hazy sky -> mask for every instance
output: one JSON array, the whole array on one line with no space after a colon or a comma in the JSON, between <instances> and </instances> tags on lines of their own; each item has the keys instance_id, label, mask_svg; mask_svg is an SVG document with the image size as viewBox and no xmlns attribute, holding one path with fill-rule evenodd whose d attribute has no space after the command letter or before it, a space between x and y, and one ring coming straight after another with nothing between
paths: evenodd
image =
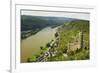
<instances>
[{"instance_id":1,"label":"hazy sky","mask_svg":"<svg viewBox=\"0 0 100 73\"><path fill-rule=\"evenodd\" d=\"M90 14L88 13L81 13L77 12L79 13L73 12L55 12L43 11L39 11L25 10L21 10L21 15L26 15L39 16L50 16L54 17L52 16L58 17L62 17L75 18L79 19L88 20L90 19Z\"/></svg>"}]
</instances>

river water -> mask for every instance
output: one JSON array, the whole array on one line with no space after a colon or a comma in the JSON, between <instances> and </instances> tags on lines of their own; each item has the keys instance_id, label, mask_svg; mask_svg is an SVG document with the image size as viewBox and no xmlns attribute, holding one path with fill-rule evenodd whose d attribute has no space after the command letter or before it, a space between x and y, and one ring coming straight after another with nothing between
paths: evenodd
<instances>
[{"instance_id":1,"label":"river water","mask_svg":"<svg viewBox=\"0 0 100 73\"><path fill-rule=\"evenodd\" d=\"M27 62L27 58L32 57L32 55L37 54L35 53L39 52L40 48L40 46L44 46L49 42L54 39L55 39L54 33L55 34L57 30L57 29L59 26L55 28L47 27L43 29L34 35L31 36L21 41L21 63L23 63Z\"/></svg>"}]
</instances>

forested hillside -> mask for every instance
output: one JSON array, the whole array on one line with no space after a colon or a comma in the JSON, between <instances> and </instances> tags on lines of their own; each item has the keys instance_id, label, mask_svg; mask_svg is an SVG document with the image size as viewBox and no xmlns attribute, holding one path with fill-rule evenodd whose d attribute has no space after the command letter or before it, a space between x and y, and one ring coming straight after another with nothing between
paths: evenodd
<instances>
[{"instance_id":1,"label":"forested hillside","mask_svg":"<svg viewBox=\"0 0 100 73\"><path fill-rule=\"evenodd\" d=\"M36 16L22 15L21 16L21 31L32 30L40 29L44 28L48 26L53 27L64 24L65 21L71 21L72 19L71 18L57 17L48 17Z\"/></svg>"}]
</instances>

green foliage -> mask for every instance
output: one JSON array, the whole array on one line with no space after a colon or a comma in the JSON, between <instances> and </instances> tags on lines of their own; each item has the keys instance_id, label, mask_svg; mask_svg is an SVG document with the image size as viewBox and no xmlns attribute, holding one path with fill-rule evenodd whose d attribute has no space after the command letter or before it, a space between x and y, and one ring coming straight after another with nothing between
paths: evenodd
<instances>
[{"instance_id":1,"label":"green foliage","mask_svg":"<svg viewBox=\"0 0 100 73\"><path fill-rule=\"evenodd\" d=\"M60 54L53 57L52 58L53 61L66 61L79 60L85 60L89 59L90 52L88 51L90 50L86 50L84 49L80 51L81 52L76 53L73 55L69 56L66 54L65 53L66 56L63 55L65 54Z\"/></svg>"},{"instance_id":2,"label":"green foliage","mask_svg":"<svg viewBox=\"0 0 100 73\"><path fill-rule=\"evenodd\" d=\"M90 56L89 50L86 50L84 49L74 55L72 56L68 56L68 60L84 60L89 59L89 54Z\"/></svg>"},{"instance_id":3,"label":"green foliage","mask_svg":"<svg viewBox=\"0 0 100 73\"><path fill-rule=\"evenodd\" d=\"M74 55L75 60L82 60L89 59L89 50L82 50L82 51L76 54L75 53L75 57Z\"/></svg>"},{"instance_id":4,"label":"green foliage","mask_svg":"<svg viewBox=\"0 0 100 73\"><path fill-rule=\"evenodd\" d=\"M28 62L35 62L36 60L36 56L32 56L31 58L28 58Z\"/></svg>"},{"instance_id":5,"label":"green foliage","mask_svg":"<svg viewBox=\"0 0 100 73\"><path fill-rule=\"evenodd\" d=\"M48 43L47 42L46 47L50 47L50 43Z\"/></svg>"},{"instance_id":6,"label":"green foliage","mask_svg":"<svg viewBox=\"0 0 100 73\"><path fill-rule=\"evenodd\" d=\"M58 33L56 31L55 36L56 37L58 37Z\"/></svg>"},{"instance_id":7,"label":"green foliage","mask_svg":"<svg viewBox=\"0 0 100 73\"><path fill-rule=\"evenodd\" d=\"M41 50L40 50L39 54L41 55L45 53L48 49L48 47L40 47Z\"/></svg>"},{"instance_id":8,"label":"green foliage","mask_svg":"<svg viewBox=\"0 0 100 73\"><path fill-rule=\"evenodd\" d=\"M60 35L60 39L59 50L60 48L63 52L64 53L68 54L64 51L68 49L68 43L74 44L75 42L76 44L72 46L75 48L75 45L79 45L80 44L77 44L77 40L79 39L78 35L79 37L79 33L81 30L84 34L84 40L83 40L85 44L83 45L85 45L85 49L79 51L75 53L75 51L71 51L71 48L68 50L70 50L69 54L70 53L72 52L73 53L67 56L68 57L63 57L63 55L58 55L60 60L82 60L89 59L89 47L90 49L89 44L89 21L85 20L75 20L69 23L66 23L62 26L63 27L58 30ZM57 59L59 58L57 57L56 57ZM77 50L77 47L76 48Z\"/></svg>"},{"instance_id":9,"label":"green foliage","mask_svg":"<svg viewBox=\"0 0 100 73\"><path fill-rule=\"evenodd\" d=\"M43 46L41 46L40 48L42 51L43 47Z\"/></svg>"}]
</instances>

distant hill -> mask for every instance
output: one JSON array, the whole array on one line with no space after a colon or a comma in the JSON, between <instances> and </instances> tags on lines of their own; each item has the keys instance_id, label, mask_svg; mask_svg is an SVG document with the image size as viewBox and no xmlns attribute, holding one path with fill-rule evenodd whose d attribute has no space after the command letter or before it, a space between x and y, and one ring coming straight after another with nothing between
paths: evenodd
<instances>
[{"instance_id":1,"label":"distant hill","mask_svg":"<svg viewBox=\"0 0 100 73\"><path fill-rule=\"evenodd\" d=\"M71 18L59 17L51 17L37 16L33 16L25 15L21 15L21 31L34 30L38 29L42 29L49 26L51 27L55 27L63 24L66 22L68 22L73 20L75 20Z\"/></svg>"}]
</instances>

